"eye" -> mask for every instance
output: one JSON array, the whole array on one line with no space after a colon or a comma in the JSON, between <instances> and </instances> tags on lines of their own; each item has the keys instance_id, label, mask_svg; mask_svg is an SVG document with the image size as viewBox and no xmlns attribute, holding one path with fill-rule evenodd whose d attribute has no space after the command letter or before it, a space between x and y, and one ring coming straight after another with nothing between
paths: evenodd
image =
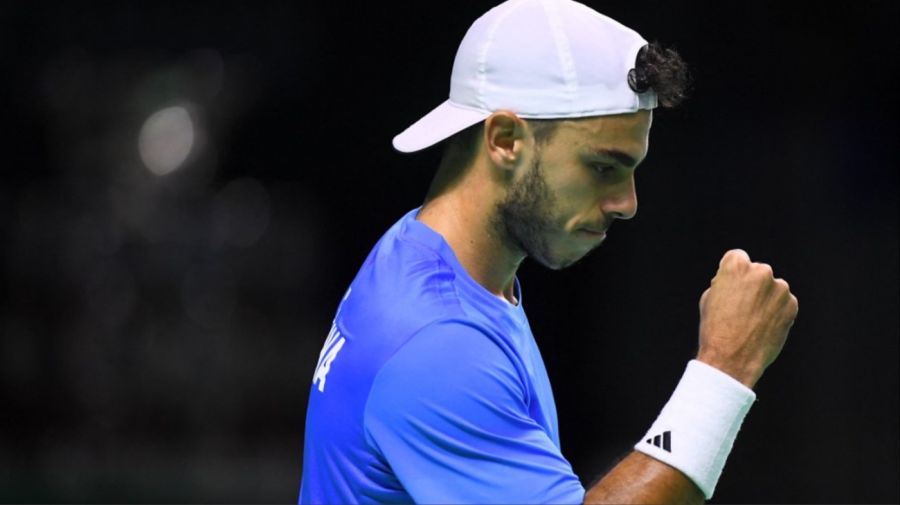
<instances>
[{"instance_id":1,"label":"eye","mask_svg":"<svg viewBox=\"0 0 900 505\"><path fill-rule=\"evenodd\" d=\"M597 163L592 165L593 170L600 175L607 176L611 175L616 171L615 166L608 164L601 163Z\"/></svg>"}]
</instances>

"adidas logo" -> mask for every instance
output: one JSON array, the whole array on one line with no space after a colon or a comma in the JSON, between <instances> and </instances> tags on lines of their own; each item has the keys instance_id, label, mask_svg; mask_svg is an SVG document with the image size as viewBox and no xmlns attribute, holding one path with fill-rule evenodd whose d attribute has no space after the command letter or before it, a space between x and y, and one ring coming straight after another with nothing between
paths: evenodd
<instances>
[{"instance_id":1,"label":"adidas logo","mask_svg":"<svg viewBox=\"0 0 900 505\"><path fill-rule=\"evenodd\" d=\"M667 452L671 452L671 431L664 431L664 432L646 440L646 443L661 448Z\"/></svg>"}]
</instances>

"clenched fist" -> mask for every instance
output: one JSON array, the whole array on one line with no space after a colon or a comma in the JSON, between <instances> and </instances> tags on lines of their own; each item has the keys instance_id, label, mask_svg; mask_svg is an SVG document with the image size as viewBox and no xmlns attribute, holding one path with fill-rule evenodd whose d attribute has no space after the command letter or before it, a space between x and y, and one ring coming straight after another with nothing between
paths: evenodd
<instances>
[{"instance_id":1,"label":"clenched fist","mask_svg":"<svg viewBox=\"0 0 900 505\"><path fill-rule=\"evenodd\" d=\"M710 287L702 295L700 301L700 326L698 359L727 373L747 386L752 388L768 366L777 358L785 342L798 311L798 299L791 293L787 282L774 276L772 268L768 264L752 262L745 250L735 249L725 253Z\"/></svg>"}]
</instances>

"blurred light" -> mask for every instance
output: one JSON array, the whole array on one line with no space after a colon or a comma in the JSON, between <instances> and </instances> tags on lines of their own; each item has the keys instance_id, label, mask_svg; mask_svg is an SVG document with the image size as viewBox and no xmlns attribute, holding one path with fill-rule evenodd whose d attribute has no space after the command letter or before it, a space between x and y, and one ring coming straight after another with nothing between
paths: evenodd
<instances>
[{"instance_id":1,"label":"blurred light","mask_svg":"<svg viewBox=\"0 0 900 505\"><path fill-rule=\"evenodd\" d=\"M246 177L232 181L216 195L213 205L213 215L216 238L230 245L238 247L248 247L257 242L267 229L270 219L270 197L265 187L255 179Z\"/></svg>"},{"instance_id":2,"label":"blurred light","mask_svg":"<svg viewBox=\"0 0 900 505\"><path fill-rule=\"evenodd\" d=\"M188 158L194 145L195 137L195 131L194 124L187 109L181 106L175 106L162 109L152 114L144 123L139 133L138 144L140 156L146 167L155 175L162 176L170 173L179 168Z\"/></svg>"}]
</instances>

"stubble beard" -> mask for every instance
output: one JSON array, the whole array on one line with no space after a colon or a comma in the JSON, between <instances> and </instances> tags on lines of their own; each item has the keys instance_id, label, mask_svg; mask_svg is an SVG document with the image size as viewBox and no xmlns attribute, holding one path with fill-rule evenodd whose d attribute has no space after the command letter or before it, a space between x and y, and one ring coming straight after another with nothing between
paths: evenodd
<instances>
[{"instance_id":1,"label":"stubble beard","mask_svg":"<svg viewBox=\"0 0 900 505\"><path fill-rule=\"evenodd\" d=\"M523 178L511 187L505 199L497 204L493 218L494 227L506 246L512 249L523 253L546 267L556 270L569 266L579 259L563 260L554 256L548 241L554 230L554 222L552 210L555 206L555 196L549 191L542 168L540 155L538 155Z\"/></svg>"}]
</instances>

